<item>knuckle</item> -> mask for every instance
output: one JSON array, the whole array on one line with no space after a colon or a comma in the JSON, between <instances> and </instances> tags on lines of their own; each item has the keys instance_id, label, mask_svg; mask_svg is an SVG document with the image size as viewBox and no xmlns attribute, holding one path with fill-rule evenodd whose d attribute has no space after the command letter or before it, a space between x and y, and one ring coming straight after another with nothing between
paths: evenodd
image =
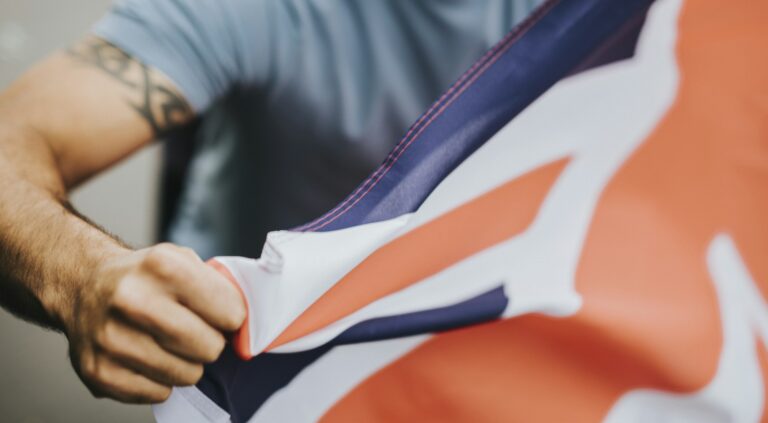
<instances>
[{"instance_id":1,"label":"knuckle","mask_svg":"<svg viewBox=\"0 0 768 423\"><path fill-rule=\"evenodd\" d=\"M177 364L172 368L167 370L167 379L173 382L174 385L181 386L186 386L193 385L199 381L203 373L203 369L202 365L194 364L185 364Z\"/></svg>"},{"instance_id":2,"label":"knuckle","mask_svg":"<svg viewBox=\"0 0 768 423\"><path fill-rule=\"evenodd\" d=\"M162 388L158 388L155 392L147 396L149 401L149 402L156 403L164 402L170 397L171 393L171 388L163 386Z\"/></svg>"},{"instance_id":3,"label":"knuckle","mask_svg":"<svg viewBox=\"0 0 768 423\"><path fill-rule=\"evenodd\" d=\"M224 319L224 329L233 331L239 329L245 321L247 314L244 306L239 304L236 306L229 307L223 311L222 315ZM239 297L237 301L240 301Z\"/></svg>"},{"instance_id":4,"label":"knuckle","mask_svg":"<svg viewBox=\"0 0 768 423\"><path fill-rule=\"evenodd\" d=\"M95 381L97 373L97 367L94 360L88 359L90 360L83 360L80 365L80 372L84 379L91 381Z\"/></svg>"},{"instance_id":5,"label":"knuckle","mask_svg":"<svg viewBox=\"0 0 768 423\"><path fill-rule=\"evenodd\" d=\"M225 346L225 341L224 337L217 333L216 336L211 336L207 343L206 341L205 351L203 355L203 359L208 363L215 361L219 357Z\"/></svg>"},{"instance_id":6,"label":"knuckle","mask_svg":"<svg viewBox=\"0 0 768 423\"><path fill-rule=\"evenodd\" d=\"M111 348L111 340L108 335L106 330L102 328L103 329L99 330L95 336L95 342L102 350L109 351Z\"/></svg>"},{"instance_id":7,"label":"knuckle","mask_svg":"<svg viewBox=\"0 0 768 423\"><path fill-rule=\"evenodd\" d=\"M201 380L204 374L204 367L201 365L197 365L193 368L191 380L192 378L191 384L195 384Z\"/></svg>"},{"instance_id":8,"label":"knuckle","mask_svg":"<svg viewBox=\"0 0 768 423\"><path fill-rule=\"evenodd\" d=\"M109 371L103 366L97 366L94 372L94 381L100 384L105 386L109 386L112 380L110 377Z\"/></svg>"},{"instance_id":9,"label":"knuckle","mask_svg":"<svg viewBox=\"0 0 768 423\"><path fill-rule=\"evenodd\" d=\"M105 384L101 380L104 376L103 371L100 367L96 356L89 356L87 357L81 357L77 370L86 387L94 398L104 398L108 396L108 392L105 388Z\"/></svg>"},{"instance_id":10,"label":"knuckle","mask_svg":"<svg viewBox=\"0 0 768 423\"><path fill-rule=\"evenodd\" d=\"M167 247L163 247L163 243L149 250L146 256L143 263L145 269L151 273L162 278L168 278L174 276L178 270L176 263L176 258L173 252Z\"/></svg>"},{"instance_id":11,"label":"knuckle","mask_svg":"<svg viewBox=\"0 0 768 423\"><path fill-rule=\"evenodd\" d=\"M91 383L95 385L97 390L103 393L105 387L108 386L110 379L109 371L95 359L81 365L81 370L83 377Z\"/></svg>"},{"instance_id":12,"label":"knuckle","mask_svg":"<svg viewBox=\"0 0 768 423\"><path fill-rule=\"evenodd\" d=\"M227 320L227 321L223 329L229 332L237 331L242 325L243 321L239 316L230 316Z\"/></svg>"},{"instance_id":13,"label":"knuckle","mask_svg":"<svg viewBox=\"0 0 768 423\"><path fill-rule=\"evenodd\" d=\"M162 251L170 253L174 252L179 250L179 247L171 243L167 242L162 242L157 244L152 248L158 251Z\"/></svg>"},{"instance_id":14,"label":"knuckle","mask_svg":"<svg viewBox=\"0 0 768 423\"><path fill-rule=\"evenodd\" d=\"M182 252L185 255L191 258L199 259L199 257L196 252L196 251L191 248L187 247L177 247L181 253Z\"/></svg>"},{"instance_id":15,"label":"knuckle","mask_svg":"<svg viewBox=\"0 0 768 423\"><path fill-rule=\"evenodd\" d=\"M103 325L101 329L98 333L96 337L96 342L100 347L106 351L111 352L115 351L118 347L118 336L116 332L116 329L114 324L109 321Z\"/></svg>"},{"instance_id":16,"label":"knuckle","mask_svg":"<svg viewBox=\"0 0 768 423\"><path fill-rule=\"evenodd\" d=\"M232 317L232 326L233 330L239 329L243 324L248 315L244 306L241 307L233 307Z\"/></svg>"},{"instance_id":17,"label":"knuckle","mask_svg":"<svg viewBox=\"0 0 768 423\"><path fill-rule=\"evenodd\" d=\"M193 385L197 383L202 377L204 369L202 365L192 365L185 371L180 375L179 379L182 385Z\"/></svg>"},{"instance_id":18,"label":"knuckle","mask_svg":"<svg viewBox=\"0 0 768 423\"><path fill-rule=\"evenodd\" d=\"M138 308L143 304L142 297L143 295L141 290L131 284L131 283L124 279L118 282L112 297L112 305L117 308L128 311L134 310Z\"/></svg>"}]
</instances>

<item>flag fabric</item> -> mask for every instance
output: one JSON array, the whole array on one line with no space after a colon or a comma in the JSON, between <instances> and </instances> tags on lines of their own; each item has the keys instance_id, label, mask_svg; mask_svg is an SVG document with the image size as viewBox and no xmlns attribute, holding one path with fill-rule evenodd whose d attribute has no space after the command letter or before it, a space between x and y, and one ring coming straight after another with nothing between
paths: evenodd
<instances>
[{"instance_id":1,"label":"flag fabric","mask_svg":"<svg viewBox=\"0 0 768 423\"><path fill-rule=\"evenodd\" d=\"M464 74L411 128L380 167L334 210L302 227L269 233L261 258L218 257L210 263L239 287L248 305L248 319L219 361L209 366L197 387L179 388L154 411L159 422L389 422L393 421L744 422L768 421L765 409L768 374L768 76L768 4L758 0L696 0L620 1L547 1Z\"/></svg>"}]
</instances>

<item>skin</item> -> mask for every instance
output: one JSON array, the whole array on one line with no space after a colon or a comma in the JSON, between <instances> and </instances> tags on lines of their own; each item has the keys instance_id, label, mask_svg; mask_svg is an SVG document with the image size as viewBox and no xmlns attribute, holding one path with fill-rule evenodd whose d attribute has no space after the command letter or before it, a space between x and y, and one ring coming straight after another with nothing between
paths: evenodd
<instances>
[{"instance_id":1,"label":"skin","mask_svg":"<svg viewBox=\"0 0 768 423\"><path fill-rule=\"evenodd\" d=\"M41 61L0 95L0 304L24 319L64 332L69 341L71 362L78 375L96 397L108 397L131 403L158 403L168 398L172 386L194 385L202 376L203 364L216 360L224 347L226 334L240 327L245 317L245 305L237 289L189 249L166 243L135 251L76 212L67 201L69 190L160 136L193 118L193 112L168 78L102 40L90 36L70 48Z\"/></svg>"}]
</instances>

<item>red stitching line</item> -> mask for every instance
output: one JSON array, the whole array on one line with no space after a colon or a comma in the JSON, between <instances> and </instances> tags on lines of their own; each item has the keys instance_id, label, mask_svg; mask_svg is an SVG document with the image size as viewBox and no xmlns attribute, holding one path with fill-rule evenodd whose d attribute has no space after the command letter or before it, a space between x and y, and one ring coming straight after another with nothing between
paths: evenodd
<instances>
[{"instance_id":1,"label":"red stitching line","mask_svg":"<svg viewBox=\"0 0 768 423\"><path fill-rule=\"evenodd\" d=\"M507 40L502 40L479 59L435 102L432 105L410 128L400 141L385 159L381 166L372 174L346 199L341 203L321 217L298 228L300 230L304 229L311 230L309 226L316 226L324 220L328 219L337 211L358 195L358 193L374 180L379 173L383 171L399 150L403 149L405 143L413 132L420 127L421 123L425 121L435 109L437 109L477 68L481 66L487 57L495 53Z\"/></svg>"},{"instance_id":2,"label":"red stitching line","mask_svg":"<svg viewBox=\"0 0 768 423\"><path fill-rule=\"evenodd\" d=\"M327 213L316 220L296 229L300 231L312 231L321 229L337 219L353 207L371 191L386 174L408 148L438 116L439 116L472 84L509 49L513 43L518 39L547 11L555 4L558 0L549 0L533 13L522 23L482 57L454 83L426 113L422 115L406 134L402 140L388 156L379 168L344 201ZM461 87L447 103L443 104L444 100L460 87ZM419 129L412 139L407 139L417 128ZM420 123L429 116L428 121L420 128ZM368 186L365 192L358 196L358 192ZM430 115L437 107L441 108L434 114ZM479 66L483 67L475 73L474 72ZM356 199L352 203L346 206L352 199ZM461 85L471 76L465 85ZM344 206L342 211L335 213Z\"/></svg>"},{"instance_id":3,"label":"red stitching line","mask_svg":"<svg viewBox=\"0 0 768 423\"><path fill-rule=\"evenodd\" d=\"M368 189L355 199L355 201L335 216L313 229L321 229L334 221L350 209L367 195L386 174L407 149L429 125L435 119L449 106L459 97L455 97L443 106L420 130L413 139L412 139L402 148L394 159L378 177L373 183L369 185ZM457 92L457 96L465 91L469 86L469 84ZM480 73L471 79L470 83L475 81L480 75ZM501 56L497 56L497 59L489 62L488 66L492 65Z\"/></svg>"}]
</instances>

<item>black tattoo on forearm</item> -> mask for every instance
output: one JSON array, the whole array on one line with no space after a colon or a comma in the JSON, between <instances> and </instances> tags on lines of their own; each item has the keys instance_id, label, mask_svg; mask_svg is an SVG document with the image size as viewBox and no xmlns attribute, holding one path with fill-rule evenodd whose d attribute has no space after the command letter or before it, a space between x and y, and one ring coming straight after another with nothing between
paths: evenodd
<instances>
[{"instance_id":1,"label":"black tattoo on forearm","mask_svg":"<svg viewBox=\"0 0 768 423\"><path fill-rule=\"evenodd\" d=\"M84 40L67 50L68 54L80 61L99 68L129 88L136 91L140 97L139 101L129 101L130 106L134 108L148 123L157 137L161 137L170 131L189 121L193 115L192 109L182 96L176 93L172 87L159 81L158 75L146 65L138 61L117 47L104 40L95 37L91 37Z\"/></svg>"}]
</instances>

